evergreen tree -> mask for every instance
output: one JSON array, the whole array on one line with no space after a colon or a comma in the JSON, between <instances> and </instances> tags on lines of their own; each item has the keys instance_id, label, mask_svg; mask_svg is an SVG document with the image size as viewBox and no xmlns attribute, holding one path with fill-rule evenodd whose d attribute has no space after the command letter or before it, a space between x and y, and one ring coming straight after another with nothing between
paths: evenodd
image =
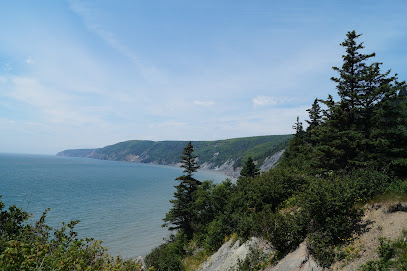
<instances>
[{"instance_id":1,"label":"evergreen tree","mask_svg":"<svg viewBox=\"0 0 407 271\"><path fill-rule=\"evenodd\" d=\"M299 116L297 116L297 120L295 124L295 125L292 126L293 129L296 130L296 137L302 138L304 134L304 131L302 122L299 121Z\"/></svg>"},{"instance_id":2,"label":"evergreen tree","mask_svg":"<svg viewBox=\"0 0 407 271\"><path fill-rule=\"evenodd\" d=\"M193 208L194 198L194 194L201 182L193 178L193 173L196 172L199 166L193 153L194 149L190 141L183 150L181 158L181 167L184 168L183 175L176 178L179 184L175 186L176 190L174 193L174 199L170 200L173 206L163 219L166 223L162 226L169 226L169 230L179 230L186 234L188 239L192 238L193 232L194 212Z\"/></svg>"},{"instance_id":3,"label":"evergreen tree","mask_svg":"<svg viewBox=\"0 0 407 271\"><path fill-rule=\"evenodd\" d=\"M407 95L407 88L405 87L396 96L390 99L384 99L377 107L374 121L376 124L375 129L372 130L371 139L371 148L373 152L371 159L375 162L376 167L388 170L395 174L403 177L407 177Z\"/></svg>"},{"instance_id":4,"label":"evergreen tree","mask_svg":"<svg viewBox=\"0 0 407 271\"><path fill-rule=\"evenodd\" d=\"M318 99L315 99L313 104L311 108L306 110L309 114L310 121L306 120L306 121L309 125L309 127L307 129L307 131L309 131L320 125L322 122L321 108L320 108Z\"/></svg>"},{"instance_id":5,"label":"evergreen tree","mask_svg":"<svg viewBox=\"0 0 407 271\"><path fill-rule=\"evenodd\" d=\"M347 32L347 39L343 42L340 45L346 48L346 54L342 56L343 60L343 64L341 68L333 67L334 70L339 72L340 78L332 77L331 80L337 83L338 94L341 99L341 103L342 107L348 116L349 117L348 121L352 122L354 119L355 110L359 105L359 98L360 92L363 92L365 86L363 78L366 73L366 60L375 56L375 53L365 54L360 53L359 50L364 49L363 43L357 43L356 40L362 34L357 35L355 31Z\"/></svg>"},{"instance_id":6,"label":"evergreen tree","mask_svg":"<svg viewBox=\"0 0 407 271\"><path fill-rule=\"evenodd\" d=\"M362 35L357 35L355 31L347 32L347 37L341 46L345 47L346 53L343 57L343 64L341 68L333 67L339 74L338 78L331 78L336 84L340 101L335 103L331 96L324 103L328 108L324 113L325 124L314 132L314 141L318 143L316 148L317 158L320 164L327 169L351 169L357 167L378 166L377 156L384 147L386 139L384 135L393 129L386 125L378 125L381 121L386 122L383 113L383 106L388 107L397 96L398 92L406 83L397 81L397 75L389 76L390 70L382 73L380 69L381 63L375 62L369 65L365 62L376 54L375 53L367 54L359 53L364 48L363 44L355 41ZM394 108L393 113L398 116L399 112ZM386 126L388 131L378 132Z\"/></svg>"},{"instance_id":7,"label":"evergreen tree","mask_svg":"<svg viewBox=\"0 0 407 271\"><path fill-rule=\"evenodd\" d=\"M240 173L240 177L249 177L253 178L258 175L260 174L260 170L254 163L253 159L250 156L246 161Z\"/></svg>"}]
</instances>

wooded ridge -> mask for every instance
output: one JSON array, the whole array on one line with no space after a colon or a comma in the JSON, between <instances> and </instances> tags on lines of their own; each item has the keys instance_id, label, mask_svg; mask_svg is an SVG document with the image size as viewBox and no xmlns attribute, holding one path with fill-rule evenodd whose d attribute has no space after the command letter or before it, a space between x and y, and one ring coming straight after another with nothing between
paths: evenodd
<instances>
[{"instance_id":1,"label":"wooded ridge","mask_svg":"<svg viewBox=\"0 0 407 271\"><path fill-rule=\"evenodd\" d=\"M260 136L211 141L191 141L195 148L195 153L199 158L198 162L201 168L222 170L227 171L242 167L248 157L252 157L259 167L269 158L285 149L289 141L294 135L270 135L268 136ZM66 150L58 153L57 156L84 157L105 160L123 161L149 163L165 165L177 165L179 161L179 156L188 141L158 141L136 140L131 140L96 149L80 149Z\"/></svg>"}]
</instances>

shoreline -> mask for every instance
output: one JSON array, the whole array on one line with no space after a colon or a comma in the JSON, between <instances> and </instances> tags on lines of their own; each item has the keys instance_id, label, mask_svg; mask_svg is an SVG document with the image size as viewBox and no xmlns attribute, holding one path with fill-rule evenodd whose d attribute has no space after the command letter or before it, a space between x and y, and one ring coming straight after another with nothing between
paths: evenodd
<instances>
[{"instance_id":1,"label":"shoreline","mask_svg":"<svg viewBox=\"0 0 407 271\"><path fill-rule=\"evenodd\" d=\"M159 166L181 168L178 163L176 164L162 164L154 162L147 162L149 163L144 162L127 160L119 160L101 159L90 157L77 157L73 156L55 155L49 155L52 156L61 157L65 158L84 159L89 159L94 160L105 161L118 162L133 163L149 165L154 165ZM209 168L204 165L204 167L198 169L198 173L200 171L204 171L216 173L218 175L224 175L225 179L228 178L232 179L232 181L234 181L238 178L240 171L241 170L235 170L229 169L225 170Z\"/></svg>"}]
</instances>

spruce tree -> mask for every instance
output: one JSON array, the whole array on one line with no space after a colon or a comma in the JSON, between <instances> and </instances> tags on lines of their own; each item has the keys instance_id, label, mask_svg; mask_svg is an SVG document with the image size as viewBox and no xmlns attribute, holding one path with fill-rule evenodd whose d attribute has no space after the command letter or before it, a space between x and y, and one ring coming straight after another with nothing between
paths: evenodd
<instances>
[{"instance_id":1,"label":"spruce tree","mask_svg":"<svg viewBox=\"0 0 407 271\"><path fill-rule=\"evenodd\" d=\"M323 124L314 130L314 138L318 143L315 149L316 157L323 169L342 169L349 170L356 168L370 166L383 169L386 162L378 163L379 157L394 145L393 141L388 139L395 138L396 119L400 119L403 109L399 106L395 107L393 101L397 99L397 93L405 86L405 82L397 82L397 74L390 77L390 70L383 73L380 68L383 63L375 62L368 64L367 60L375 56L375 53L364 54L359 51L364 48L363 44L356 41L361 36L352 31L347 33L345 41L341 44L347 52L342 56L343 64L341 68L333 67L333 69L339 73L339 77L334 77L330 79L337 83L337 88L340 101L334 102L331 95L326 101L321 101L328 107L324 112ZM392 110L391 117L387 114Z\"/></svg>"},{"instance_id":2,"label":"spruce tree","mask_svg":"<svg viewBox=\"0 0 407 271\"><path fill-rule=\"evenodd\" d=\"M375 53L365 54L360 53L359 51L364 48L363 43L357 43L356 39L360 37L355 31L352 31L347 33L345 41L340 44L342 46L346 48L346 54L342 56L343 60L343 64L341 68L333 67L334 70L338 72L340 76L337 78L332 76L331 80L337 83L338 94L341 99L341 106L348 115L349 119L348 121L353 121L355 110L359 105L359 98L360 92L363 92L365 87L363 78L366 73L366 60L375 56Z\"/></svg>"},{"instance_id":3,"label":"spruce tree","mask_svg":"<svg viewBox=\"0 0 407 271\"><path fill-rule=\"evenodd\" d=\"M320 125L322 122L322 113L321 108L320 108L318 99L315 99L313 104L311 108L306 110L309 114L310 121L306 120L306 121L309 125L309 127L307 129L307 131L309 131Z\"/></svg>"},{"instance_id":4,"label":"spruce tree","mask_svg":"<svg viewBox=\"0 0 407 271\"><path fill-rule=\"evenodd\" d=\"M240 177L249 177L253 178L261 173L260 172L260 171L254 163L253 159L250 157L248 157L248 158L245 163L245 164L240 173Z\"/></svg>"},{"instance_id":5,"label":"spruce tree","mask_svg":"<svg viewBox=\"0 0 407 271\"><path fill-rule=\"evenodd\" d=\"M194 200L194 194L201 182L197 180L193 177L193 173L196 172L199 166L196 160L197 157L193 155L194 148L190 141L183 150L180 163L182 168L184 168L183 174L175 179L180 183L174 187L177 189L174 193L174 199L170 200L172 207L163 219L165 223L163 226L169 226L169 230L179 230L186 234L187 239L191 239L193 234L194 210L193 206Z\"/></svg>"}]
</instances>

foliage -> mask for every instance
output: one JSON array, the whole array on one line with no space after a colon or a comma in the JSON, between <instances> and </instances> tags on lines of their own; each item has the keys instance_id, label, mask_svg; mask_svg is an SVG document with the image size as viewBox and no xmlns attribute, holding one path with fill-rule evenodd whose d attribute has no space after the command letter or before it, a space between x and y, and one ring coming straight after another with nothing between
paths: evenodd
<instances>
[{"instance_id":1,"label":"foliage","mask_svg":"<svg viewBox=\"0 0 407 271\"><path fill-rule=\"evenodd\" d=\"M308 114L309 112L309 118L311 119L306 121L309 125L307 129L308 131L312 131L315 128L319 126L322 122L322 114L321 107L320 107L318 99L315 99L310 109L307 109Z\"/></svg>"},{"instance_id":2,"label":"foliage","mask_svg":"<svg viewBox=\"0 0 407 271\"><path fill-rule=\"evenodd\" d=\"M347 37L341 45L345 48L346 52L343 56L343 66L332 68L339 73L338 77L331 78L336 84L340 101L334 101L330 94L326 100L315 100L312 106L308 111L310 116L309 126L304 133L298 118L295 126L296 134L285 153L284 163L291 166L298 166L309 173L320 174L330 170L346 172L361 168L369 168L381 172L402 176L406 176L407 160L405 156L407 143L407 112L406 83L397 81L397 75L390 76L390 71L381 72L381 63L376 62L370 63L366 62L376 54L362 54L363 43L358 43L357 39L361 36L352 31L347 33ZM326 108L320 109L319 102Z\"/></svg>"},{"instance_id":3,"label":"foliage","mask_svg":"<svg viewBox=\"0 0 407 271\"><path fill-rule=\"evenodd\" d=\"M186 240L184 235L181 233L176 236L172 235L168 241L162 244L158 247L153 249L152 252L145 257L145 262L147 266L155 268L152 270L163 271L180 271L184 270L184 267L182 261L184 254L184 250L183 250Z\"/></svg>"},{"instance_id":4,"label":"foliage","mask_svg":"<svg viewBox=\"0 0 407 271\"><path fill-rule=\"evenodd\" d=\"M250 156L246 161L240 173L240 177L249 177L253 178L258 175L260 174L260 170L255 164L252 158Z\"/></svg>"},{"instance_id":5,"label":"foliage","mask_svg":"<svg viewBox=\"0 0 407 271\"><path fill-rule=\"evenodd\" d=\"M186 271L192 271L197 270L200 265L207 260L210 255L208 252L202 249L195 252L191 255L188 254L183 260L183 264Z\"/></svg>"},{"instance_id":6,"label":"foliage","mask_svg":"<svg viewBox=\"0 0 407 271\"><path fill-rule=\"evenodd\" d=\"M327 264L329 259L333 259L333 257L329 256L331 247L345 239L353 233L354 225L360 220L362 213L353 207L356 198L350 186L345 180L333 178L328 180L316 179L312 182L307 190L303 195L301 206L305 216L309 219L308 232L312 233L309 243L310 252L318 259ZM320 246L329 248L326 254Z\"/></svg>"},{"instance_id":7,"label":"foliage","mask_svg":"<svg viewBox=\"0 0 407 271\"><path fill-rule=\"evenodd\" d=\"M268 265L271 263L270 255L266 254L262 250L251 247L250 246L249 253L244 260L238 260L238 264L237 269L239 271L253 271L262 270Z\"/></svg>"},{"instance_id":8,"label":"foliage","mask_svg":"<svg viewBox=\"0 0 407 271\"><path fill-rule=\"evenodd\" d=\"M304 239L306 235L306 229L304 217L297 211L281 213L283 212L273 212L271 208L265 207L256 217L256 227L255 234L261 236L272 243L274 248L283 253L283 254L296 248Z\"/></svg>"},{"instance_id":9,"label":"foliage","mask_svg":"<svg viewBox=\"0 0 407 271\"><path fill-rule=\"evenodd\" d=\"M174 193L174 199L170 201L173 206L163 219L166 223L162 226L169 226L169 230L179 230L186 234L188 239L192 237L194 230L194 223L195 219L194 214L194 209L195 193L201 183L192 176L194 172L196 172L199 167L196 160L196 156L192 155L194 149L190 141L182 152L181 161L181 165L184 169L185 174L176 178L177 181L181 181L175 186L176 190Z\"/></svg>"},{"instance_id":10,"label":"foliage","mask_svg":"<svg viewBox=\"0 0 407 271\"><path fill-rule=\"evenodd\" d=\"M383 173L370 169L357 169L359 170L352 171L349 177L350 182L350 186L353 191L352 193L357 197L359 201L365 201L372 198L377 195L385 192L390 183L390 177Z\"/></svg>"},{"instance_id":11,"label":"foliage","mask_svg":"<svg viewBox=\"0 0 407 271\"><path fill-rule=\"evenodd\" d=\"M3 270L141 270L141 266L132 260L124 260L120 257L114 258L107 254L106 249L101 246L101 242L90 239L78 239L74 227L80 221L72 221L67 224L63 223L62 227L54 229L45 223L47 211L45 211L39 221L33 225L26 223L30 215L15 206L11 206L8 210L4 210L4 205L0 200L0 269Z\"/></svg>"}]
</instances>

